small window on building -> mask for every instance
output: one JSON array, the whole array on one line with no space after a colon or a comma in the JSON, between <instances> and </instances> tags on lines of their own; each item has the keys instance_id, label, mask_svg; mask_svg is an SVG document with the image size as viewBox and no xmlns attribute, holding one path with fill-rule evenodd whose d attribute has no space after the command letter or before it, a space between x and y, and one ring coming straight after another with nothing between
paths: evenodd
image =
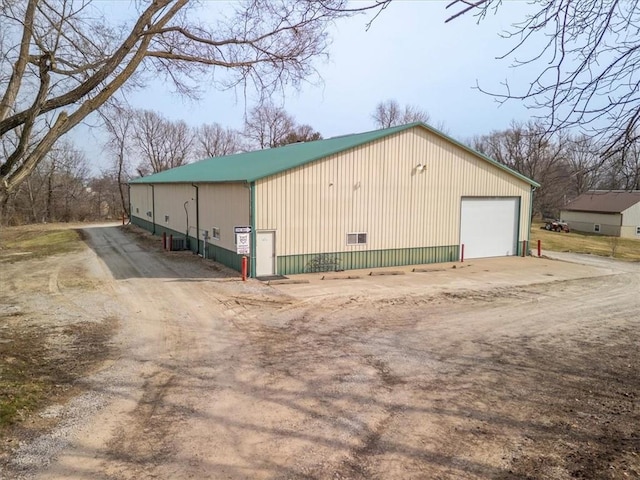
<instances>
[{"instance_id":1,"label":"small window on building","mask_svg":"<svg viewBox=\"0 0 640 480\"><path fill-rule=\"evenodd\" d=\"M367 233L348 233L347 236L347 245L351 245L366 244L367 242Z\"/></svg>"},{"instance_id":2,"label":"small window on building","mask_svg":"<svg viewBox=\"0 0 640 480\"><path fill-rule=\"evenodd\" d=\"M600 231L600 224L594 224L594 232L599 233Z\"/></svg>"},{"instance_id":3,"label":"small window on building","mask_svg":"<svg viewBox=\"0 0 640 480\"><path fill-rule=\"evenodd\" d=\"M169 215L165 215L164 217L165 221L165 223L169 223Z\"/></svg>"},{"instance_id":4,"label":"small window on building","mask_svg":"<svg viewBox=\"0 0 640 480\"><path fill-rule=\"evenodd\" d=\"M212 238L215 239L220 239L220 228L218 227L212 227Z\"/></svg>"},{"instance_id":5,"label":"small window on building","mask_svg":"<svg viewBox=\"0 0 640 480\"><path fill-rule=\"evenodd\" d=\"M139 209L140 208L136 207L136 213L139 213Z\"/></svg>"}]
</instances>

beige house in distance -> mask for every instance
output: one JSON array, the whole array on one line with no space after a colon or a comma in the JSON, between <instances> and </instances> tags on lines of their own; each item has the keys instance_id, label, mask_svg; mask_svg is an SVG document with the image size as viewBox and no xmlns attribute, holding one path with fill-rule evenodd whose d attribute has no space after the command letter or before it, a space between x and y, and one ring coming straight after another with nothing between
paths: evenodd
<instances>
[{"instance_id":1,"label":"beige house in distance","mask_svg":"<svg viewBox=\"0 0 640 480\"><path fill-rule=\"evenodd\" d=\"M606 235L640 239L640 191L603 191L595 190L584 193L565 206L561 211L561 218L568 223L571 230L596 233Z\"/></svg>"},{"instance_id":2,"label":"beige house in distance","mask_svg":"<svg viewBox=\"0 0 640 480\"><path fill-rule=\"evenodd\" d=\"M236 232L250 232L250 276L267 277L300 273L458 261L464 251L465 258L521 255L529 237L533 192L538 184L422 123L414 123L397 127L203 160L135 180L130 182L131 222L158 235L165 233L185 239L194 252L238 270L242 257L237 252L237 241L246 242L246 234L237 238Z\"/></svg>"}]
</instances>

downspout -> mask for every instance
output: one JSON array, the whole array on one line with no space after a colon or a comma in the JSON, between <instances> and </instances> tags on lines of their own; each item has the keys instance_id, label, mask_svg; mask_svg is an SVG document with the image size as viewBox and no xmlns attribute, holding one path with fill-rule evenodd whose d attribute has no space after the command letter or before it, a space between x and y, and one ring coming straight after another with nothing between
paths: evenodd
<instances>
[{"instance_id":1,"label":"downspout","mask_svg":"<svg viewBox=\"0 0 640 480\"><path fill-rule=\"evenodd\" d=\"M255 182L251 182L249 186L250 196L250 224L251 228L250 241L250 267L249 278L255 278L256 255L255 251L256 245L256 232L255 209Z\"/></svg>"},{"instance_id":2,"label":"downspout","mask_svg":"<svg viewBox=\"0 0 640 480\"><path fill-rule=\"evenodd\" d=\"M155 196L154 185L150 184L152 191L152 234L155 235L156 233L155 212Z\"/></svg>"},{"instance_id":3,"label":"downspout","mask_svg":"<svg viewBox=\"0 0 640 480\"><path fill-rule=\"evenodd\" d=\"M128 220L127 225L131 224L132 213L131 194L131 187L129 183L127 183L128 199Z\"/></svg>"},{"instance_id":4,"label":"downspout","mask_svg":"<svg viewBox=\"0 0 640 480\"><path fill-rule=\"evenodd\" d=\"M196 205L196 253L200 255L200 241L199 237L200 233L199 222L199 189L198 185L192 183L192 185L196 190L196 195L195 199Z\"/></svg>"},{"instance_id":5,"label":"downspout","mask_svg":"<svg viewBox=\"0 0 640 480\"><path fill-rule=\"evenodd\" d=\"M530 202L529 215L528 219L527 240L527 245L530 246L531 227L532 225L533 206L533 202L534 192L536 191L536 187L531 185ZM526 253L525 251L525 255L526 257Z\"/></svg>"}]
</instances>

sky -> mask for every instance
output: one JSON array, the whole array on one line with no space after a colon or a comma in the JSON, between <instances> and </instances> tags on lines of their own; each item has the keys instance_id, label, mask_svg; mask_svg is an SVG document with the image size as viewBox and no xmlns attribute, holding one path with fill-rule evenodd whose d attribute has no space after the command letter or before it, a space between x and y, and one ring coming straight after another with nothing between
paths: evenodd
<instances>
[{"instance_id":1,"label":"sky","mask_svg":"<svg viewBox=\"0 0 640 480\"><path fill-rule=\"evenodd\" d=\"M491 14L478 24L473 16L467 15L445 25L445 19L452 14L445 7L450 0L394 0L366 30L371 15L357 16L337 22L332 28L328 60L319 60L314 63L320 78L284 92L284 96L275 98L299 123L309 124L326 138L375 129L371 115L377 103L391 99L397 100L401 105L410 104L428 112L433 126L443 125L449 135L464 142L475 136L507 128L512 120L527 121L534 114L520 102L510 102L500 105L494 98L475 89L476 83L489 90L499 90L502 82L523 86L526 70L510 68L514 56L501 60L496 58L507 52L514 43L499 36L514 22L523 18L528 7L525 1L505 1L496 15ZM246 102L242 91L219 91L205 86L202 98L196 101L183 98L172 92L170 86L154 81L143 90L127 96L133 107L154 110L173 120L184 120L192 126L215 122L238 129L242 128L244 116L253 105L250 99ZM99 134L79 134L90 157L101 156Z\"/></svg>"}]
</instances>

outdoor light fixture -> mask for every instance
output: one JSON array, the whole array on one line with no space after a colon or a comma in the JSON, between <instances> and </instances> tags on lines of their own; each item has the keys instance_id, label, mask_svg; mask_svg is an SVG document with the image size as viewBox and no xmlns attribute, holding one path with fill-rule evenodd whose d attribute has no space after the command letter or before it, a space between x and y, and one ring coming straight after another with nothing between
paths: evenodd
<instances>
[{"instance_id":1,"label":"outdoor light fixture","mask_svg":"<svg viewBox=\"0 0 640 480\"><path fill-rule=\"evenodd\" d=\"M418 163L415 168L417 172L422 172L426 169L426 165L421 163Z\"/></svg>"}]
</instances>

